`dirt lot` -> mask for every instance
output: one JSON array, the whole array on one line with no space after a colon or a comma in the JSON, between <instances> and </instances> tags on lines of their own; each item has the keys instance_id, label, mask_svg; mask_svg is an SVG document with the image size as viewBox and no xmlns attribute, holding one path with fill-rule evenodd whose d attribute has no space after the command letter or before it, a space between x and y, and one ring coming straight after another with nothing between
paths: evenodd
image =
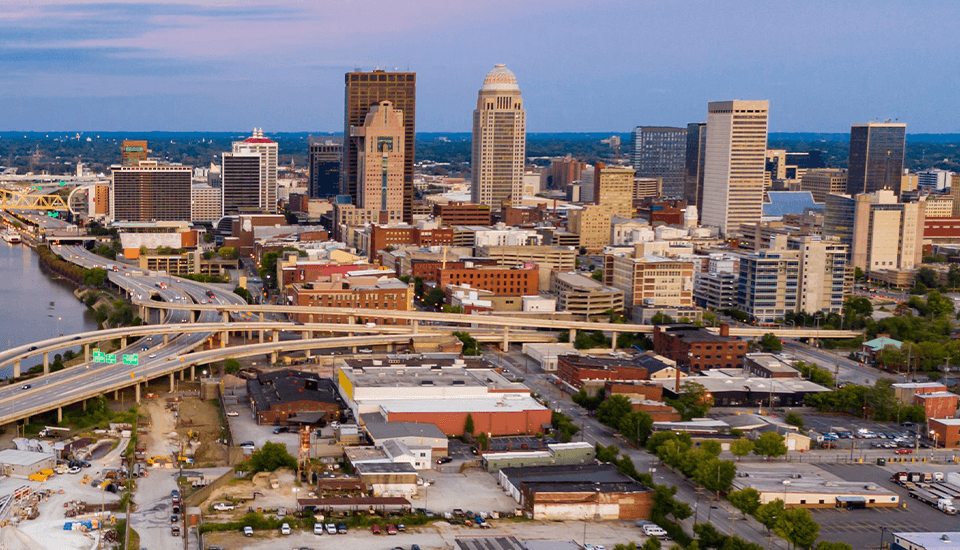
<instances>
[{"instance_id":1,"label":"dirt lot","mask_svg":"<svg viewBox=\"0 0 960 550\"><path fill-rule=\"evenodd\" d=\"M176 430L178 434L185 435L189 432L198 433L200 445L194 450L194 464L198 467L214 467L227 465L228 453L226 446L216 442L222 437L222 428L217 408L210 403L195 397L186 397L179 404L179 413Z\"/></svg>"}]
</instances>

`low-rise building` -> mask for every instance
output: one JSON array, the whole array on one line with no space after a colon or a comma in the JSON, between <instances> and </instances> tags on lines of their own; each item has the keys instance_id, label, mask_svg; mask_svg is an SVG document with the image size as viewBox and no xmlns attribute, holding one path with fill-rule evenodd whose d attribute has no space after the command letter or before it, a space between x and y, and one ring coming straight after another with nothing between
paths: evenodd
<instances>
[{"instance_id":1,"label":"low-rise building","mask_svg":"<svg viewBox=\"0 0 960 550\"><path fill-rule=\"evenodd\" d=\"M323 419L335 419L344 405L332 381L327 378L321 378L313 373L284 369L277 371L261 373L255 378L247 380L247 389L254 415L259 425L299 423L311 424Z\"/></svg>"},{"instance_id":2,"label":"low-rise building","mask_svg":"<svg viewBox=\"0 0 960 550\"><path fill-rule=\"evenodd\" d=\"M768 353L751 353L744 356L744 370L750 375L763 378L796 378L800 377L799 371L793 367L792 363L776 355Z\"/></svg>"},{"instance_id":3,"label":"low-rise building","mask_svg":"<svg viewBox=\"0 0 960 550\"><path fill-rule=\"evenodd\" d=\"M361 415L361 425L375 446L382 446L390 441L400 442L411 448L422 447L429 447L433 456L446 456L448 452L448 438L436 425L429 423L407 422L387 422L379 412Z\"/></svg>"},{"instance_id":4,"label":"low-rise building","mask_svg":"<svg viewBox=\"0 0 960 550\"><path fill-rule=\"evenodd\" d=\"M810 475L788 476L774 472L769 473L751 471L748 476L734 478L732 489L737 490L752 488L759 492L761 505L780 499L787 508L897 508L900 504L899 494L878 484L862 481L846 481L815 477Z\"/></svg>"},{"instance_id":5,"label":"low-rise building","mask_svg":"<svg viewBox=\"0 0 960 550\"><path fill-rule=\"evenodd\" d=\"M678 366L693 372L714 368L727 368L742 367L747 348L746 342L729 336L729 325L721 324L719 335L702 328L691 325L679 324L681 325L657 325L654 329L654 352L675 361Z\"/></svg>"},{"instance_id":6,"label":"low-rise building","mask_svg":"<svg viewBox=\"0 0 960 550\"><path fill-rule=\"evenodd\" d=\"M536 520L624 520L649 519L653 504L652 490L621 473L612 464L587 464L581 465L525 467L501 469L498 473L498 483Z\"/></svg>"},{"instance_id":7,"label":"low-rise building","mask_svg":"<svg viewBox=\"0 0 960 550\"><path fill-rule=\"evenodd\" d=\"M556 372L558 365L558 360L560 355L576 354L577 352L572 343L562 343L554 344L524 343L522 350L524 354L537 363L544 372Z\"/></svg>"},{"instance_id":8,"label":"low-rise building","mask_svg":"<svg viewBox=\"0 0 960 550\"><path fill-rule=\"evenodd\" d=\"M313 283L293 284L286 291L288 304L315 307L361 308L403 311L413 310L413 286L392 277L380 276L375 272L363 272L355 276L345 277L334 276L328 280L321 280ZM299 312L294 315L296 321L303 322L349 323L350 316L339 314L318 314ZM364 322L378 322L384 324L404 324L404 320L379 318L374 315L363 319Z\"/></svg>"},{"instance_id":9,"label":"low-rise building","mask_svg":"<svg viewBox=\"0 0 960 550\"><path fill-rule=\"evenodd\" d=\"M890 550L955 550L960 544L960 531L934 531L930 532L892 532L893 541L889 545Z\"/></svg>"},{"instance_id":10,"label":"low-rise building","mask_svg":"<svg viewBox=\"0 0 960 550\"><path fill-rule=\"evenodd\" d=\"M931 418L926 422L931 433L930 436L938 447L951 448L955 448L960 447L960 419L956 418Z\"/></svg>"},{"instance_id":11,"label":"low-rise building","mask_svg":"<svg viewBox=\"0 0 960 550\"><path fill-rule=\"evenodd\" d=\"M550 443L545 450L536 449L499 452L485 452L482 457L483 468L487 471L492 473L504 468L509 468L556 465L589 464L595 460L596 453L595 446L587 442Z\"/></svg>"},{"instance_id":12,"label":"low-rise building","mask_svg":"<svg viewBox=\"0 0 960 550\"><path fill-rule=\"evenodd\" d=\"M354 469L359 477L360 481L370 487L374 497L411 497L417 494L418 489L417 482L418 476L417 471L411 464L402 461L385 463L371 462L360 462L354 465Z\"/></svg>"},{"instance_id":13,"label":"low-rise building","mask_svg":"<svg viewBox=\"0 0 960 550\"><path fill-rule=\"evenodd\" d=\"M798 378L764 378L745 376L742 367L734 369L715 369L703 371L700 376L689 377L685 380L701 384L711 396L715 406L771 407L784 406L803 406L806 394L828 392L832 390L809 381ZM666 388L672 388L673 381L662 381Z\"/></svg>"},{"instance_id":14,"label":"low-rise building","mask_svg":"<svg viewBox=\"0 0 960 550\"><path fill-rule=\"evenodd\" d=\"M533 268L515 268L497 267L459 268L448 267L440 270L438 283L441 288L451 285L455 286L468 285L473 288L492 291L495 295L518 296L538 294L539 276L538 270Z\"/></svg>"},{"instance_id":15,"label":"low-rise building","mask_svg":"<svg viewBox=\"0 0 960 550\"><path fill-rule=\"evenodd\" d=\"M5 449L0 451L0 475L15 478L27 479L30 475L40 472L45 469L51 469L55 467L57 463L56 455L51 453L45 453L14 449Z\"/></svg>"},{"instance_id":16,"label":"low-rise building","mask_svg":"<svg viewBox=\"0 0 960 550\"><path fill-rule=\"evenodd\" d=\"M629 359L576 355L563 355L558 358L558 365L557 376L565 383L576 389L586 386L599 386L608 381L632 381L647 380L649 376L649 370L660 370L672 365L650 352Z\"/></svg>"}]
</instances>

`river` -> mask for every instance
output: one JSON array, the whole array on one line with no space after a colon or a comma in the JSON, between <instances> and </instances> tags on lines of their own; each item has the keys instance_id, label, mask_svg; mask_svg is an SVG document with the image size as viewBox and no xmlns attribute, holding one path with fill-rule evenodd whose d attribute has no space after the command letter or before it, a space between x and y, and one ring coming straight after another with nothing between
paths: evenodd
<instances>
[{"instance_id":1,"label":"river","mask_svg":"<svg viewBox=\"0 0 960 550\"><path fill-rule=\"evenodd\" d=\"M40 269L37 253L24 244L10 244L0 240L0 338L0 349L6 349L38 340L55 337L59 333L67 334L95 330L98 325L86 306L73 295L74 286L68 282L54 279Z\"/></svg>"}]
</instances>

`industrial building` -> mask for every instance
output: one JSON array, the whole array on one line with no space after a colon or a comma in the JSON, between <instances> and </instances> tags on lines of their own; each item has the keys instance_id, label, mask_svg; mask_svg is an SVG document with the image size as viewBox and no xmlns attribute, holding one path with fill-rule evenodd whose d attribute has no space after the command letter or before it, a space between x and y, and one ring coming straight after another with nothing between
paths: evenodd
<instances>
[{"instance_id":1,"label":"industrial building","mask_svg":"<svg viewBox=\"0 0 960 550\"><path fill-rule=\"evenodd\" d=\"M530 395L530 390L522 384L511 382L492 369L478 369L466 368L466 363L456 362L451 366L421 361L383 363L375 360L373 366L350 366L345 363L338 368L339 392L356 416L378 413L389 423L398 421L433 424L448 436L463 435L468 417L473 421L474 433L487 433L491 435L508 435L531 434L542 431L544 425L551 423L551 411L542 405Z\"/></svg>"},{"instance_id":2,"label":"industrial building","mask_svg":"<svg viewBox=\"0 0 960 550\"><path fill-rule=\"evenodd\" d=\"M353 465L356 472L362 482L370 487L375 497L409 497L417 494L417 471L411 464L404 462L377 463L373 462L361 462Z\"/></svg>"},{"instance_id":3,"label":"industrial building","mask_svg":"<svg viewBox=\"0 0 960 550\"><path fill-rule=\"evenodd\" d=\"M960 531L954 531L950 532L942 531L936 531L932 532L896 532L892 533L893 541L889 546L890 550L954 550L960 546Z\"/></svg>"},{"instance_id":4,"label":"industrial building","mask_svg":"<svg viewBox=\"0 0 960 550\"><path fill-rule=\"evenodd\" d=\"M482 459L483 468L487 471L493 473L505 468L562 465L585 464L593 463L596 455L596 450L594 445L587 442L573 442L569 443L557 443L547 445L547 450L534 450L484 453Z\"/></svg>"},{"instance_id":5,"label":"industrial building","mask_svg":"<svg viewBox=\"0 0 960 550\"><path fill-rule=\"evenodd\" d=\"M15 478L21 478L25 479L32 474L39 472L44 469L53 469L56 465L56 455L16 449L5 449L0 452L0 475Z\"/></svg>"},{"instance_id":6,"label":"industrial building","mask_svg":"<svg viewBox=\"0 0 960 550\"><path fill-rule=\"evenodd\" d=\"M617 471L615 466L608 464L590 464L585 465L502 468L498 474L498 483L509 494L536 520L585 520L648 519L653 505L653 491L640 483Z\"/></svg>"},{"instance_id":7,"label":"industrial building","mask_svg":"<svg viewBox=\"0 0 960 550\"><path fill-rule=\"evenodd\" d=\"M806 395L810 393L829 392L829 389L809 381L797 378L762 378L745 375L742 368L730 368L728 369L713 369L687 379L702 385L712 397L715 406L787 406L802 406ZM669 389L673 381L662 382Z\"/></svg>"},{"instance_id":8,"label":"industrial building","mask_svg":"<svg viewBox=\"0 0 960 550\"><path fill-rule=\"evenodd\" d=\"M678 366L693 372L714 368L730 368L742 366L744 356L747 350L746 342L729 336L729 325L721 324L719 336L701 327L680 324L678 325L657 325L654 330L654 352L675 361Z\"/></svg>"},{"instance_id":9,"label":"industrial building","mask_svg":"<svg viewBox=\"0 0 960 550\"><path fill-rule=\"evenodd\" d=\"M284 369L275 372L261 373L255 378L247 381L247 389L253 411L258 424L314 423L322 419L335 419L342 408L343 404L332 381L326 378L320 378L312 373Z\"/></svg>"},{"instance_id":10,"label":"industrial building","mask_svg":"<svg viewBox=\"0 0 960 550\"><path fill-rule=\"evenodd\" d=\"M802 473L788 474L786 478L781 474L776 472L750 471L748 476L734 478L732 490L752 488L760 492L760 503L764 504L777 500L783 500L786 507L819 508L852 507L859 508L897 507L900 503L898 493L867 481L845 481L810 473L806 469Z\"/></svg>"}]
</instances>

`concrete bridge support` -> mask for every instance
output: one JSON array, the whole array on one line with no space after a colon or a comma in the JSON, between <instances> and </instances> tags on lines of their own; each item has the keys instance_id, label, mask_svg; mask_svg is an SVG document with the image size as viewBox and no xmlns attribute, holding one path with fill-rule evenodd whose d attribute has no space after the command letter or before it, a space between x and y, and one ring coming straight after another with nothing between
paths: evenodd
<instances>
[{"instance_id":1,"label":"concrete bridge support","mask_svg":"<svg viewBox=\"0 0 960 550\"><path fill-rule=\"evenodd\" d=\"M276 342L280 341L279 340L279 331L277 330L272 330L272 336L271 341Z\"/></svg>"},{"instance_id":2,"label":"concrete bridge support","mask_svg":"<svg viewBox=\"0 0 960 550\"><path fill-rule=\"evenodd\" d=\"M169 392L172 393L175 391L175 374L170 372L169 377L169 381L170 387Z\"/></svg>"},{"instance_id":3,"label":"concrete bridge support","mask_svg":"<svg viewBox=\"0 0 960 550\"><path fill-rule=\"evenodd\" d=\"M16 378L20 376L21 374L21 364L20 360L16 360L14 363L13 377Z\"/></svg>"},{"instance_id":4,"label":"concrete bridge support","mask_svg":"<svg viewBox=\"0 0 960 550\"><path fill-rule=\"evenodd\" d=\"M503 331L502 350L505 352L509 351L509 328L504 326Z\"/></svg>"},{"instance_id":5,"label":"concrete bridge support","mask_svg":"<svg viewBox=\"0 0 960 550\"><path fill-rule=\"evenodd\" d=\"M180 370L179 375L180 373L180 380L183 381L185 380L185 370Z\"/></svg>"},{"instance_id":6,"label":"concrete bridge support","mask_svg":"<svg viewBox=\"0 0 960 550\"><path fill-rule=\"evenodd\" d=\"M84 361L86 362L90 362L91 358L90 349L90 345L88 344L84 344Z\"/></svg>"},{"instance_id":7,"label":"concrete bridge support","mask_svg":"<svg viewBox=\"0 0 960 550\"><path fill-rule=\"evenodd\" d=\"M139 404L141 400L141 392L140 383L138 382L134 384L135 392L135 401L138 405Z\"/></svg>"},{"instance_id":8,"label":"concrete bridge support","mask_svg":"<svg viewBox=\"0 0 960 550\"><path fill-rule=\"evenodd\" d=\"M44 352L43 355L43 374L45 375L49 374L49 352Z\"/></svg>"},{"instance_id":9,"label":"concrete bridge support","mask_svg":"<svg viewBox=\"0 0 960 550\"><path fill-rule=\"evenodd\" d=\"M417 335L419 326L419 321L415 319L413 320L412 321L412 333Z\"/></svg>"},{"instance_id":10,"label":"concrete bridge support","mask_svg":"<svg viewBox=\"0 0 960 550\"><path fill-rule=\"evenodd\" d=\"M278 361L278 351L274 351L270 353L270 364L272 365L276 365Z\"/></svg>"},{"instance_id":11,"label":"concrete bridge support","mask_svg":"<svg viewBox=\"0 0 960 550\"><path fill-rule=\"evenodd\" d=\"M114 393L114 401L120 400L119 399L119 390L115 390Z\"/></svg>"},{"instance_id":12,"label":"concrete bridge support","mask_svg":"<svg viewBox=\"0 0 960 550\"><path fill-rule=\"evenodd\" d=\"M569 342L573 345L576 341L576 329L572 328L568 331L569 333Z\"/></svg>"},{"instance_id":13,"label":"concrete bridge support","mask_svg":"<svg viewBox=\"0 0 960 550\"><path fill-rule=\"evenodd\" d=\"M164 334L163 337L163 341L164 345L167 345L169 341L169 334Z\"/></svg>"},{"instance_id":14,"label":"concrete bridge support","mask_svg":"<svg viewBox=\"0 0 960 550\"><path fill-rule=\"evenodd\" d=\"M196 379L195 365L191 365L190 368L190 379L191 381L195 381Z\"/></svg>"},{"instance_id":15,"label":"concrete bridge support","mask_svg":"<svg viewBox=\"0 0 960 550\"><path fill-rule=\"evenodd\" d=\"M617 348L617 344L618 334L616 331L612 331L611 336L611 351L615 351Z\"/></svg>"},{"instance_id":16,"label":"concrete bridge support","mask_svg":"<svg viewBox=\"0 0 960 550\"><path fill-rule=\"evenodd\" d=\"M265 339L265 332L264 330L260 330L259 333L259 343L262 344L264 343Z\"/></svg>"},{"instance_id":17,"label":"concrete bridge support","mask_svg":"<svg viewBox=\"0 0 960 550\"><path fill-rule=\"evenodd\" d=\"M126 336L122 336L121 339L121 349L126 348L128 343L128 339Z\"/></svg>"},{"instance_id":18,"label":"concrete bridge support","mask_svg":"<svg viewBox=\"0 0 960 550\"><path fill-rule=\"evenodd\" d=\"M225 311L223 311L223 317L222 321L227 324L230 320L230 316L229 312Z\"/></svg>"},{"instance_id":19,"label":"concrete bridge support","mask_svg":"<svg viewBox=\"0 0 960 550\"><path fill-rule=\"evenodd\" d=\"M221 345L221 347L226 347L229 343L229 331L222 331L220 335Z\"/></svg>"},{"instance_id":20,"label":"concrete bridge support","mask_svg":"<svg viewBox=\"0 0 960 550\"><path fill-rule=\"evenodd\" d=\"M63 419L63 411L62 407L58 407L57 410L57 420L58 424L62 423Z\"/></svg>"},{"instance_id":21,"label":"concrete bridge support","mask_svg":"<svg viewBox=\"0 0 960 550\"><path fill-rule=\"evenodd\" d=\"M313 331L304 331L302 334L302 339L308 340L313 338ZM305 356L308 361L311 357L311 350L307 349L306 351L305 349Z\"/></svg>"}]
</instances>

